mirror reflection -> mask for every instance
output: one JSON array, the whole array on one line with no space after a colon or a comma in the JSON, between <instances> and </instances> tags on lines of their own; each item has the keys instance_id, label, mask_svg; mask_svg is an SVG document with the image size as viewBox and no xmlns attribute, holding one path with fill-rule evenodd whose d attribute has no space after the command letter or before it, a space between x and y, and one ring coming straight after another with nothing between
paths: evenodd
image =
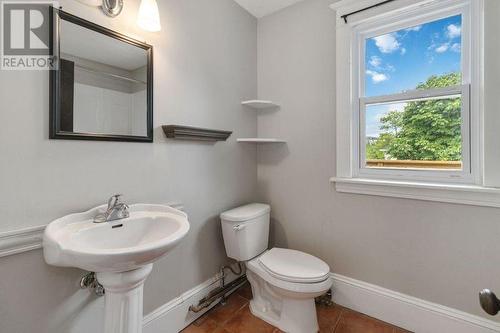
<instances>
[{"instance_id":1,"label":"mirror reflection","mask_svg":"<svg viewBox=\"0 0 500 333\"><path fill-rule=\"evenodd\" d=\"M84 134L88 136L94 134L102 138L119 136L131 138L135 137L147 138L149 134L148 119L149 104L148 95L148 70L149 50L127 42L114 36L94 30L92 26L87 27L65 19L62 15L59 25L59 50L60 58L58 74L59 78L59 108L57 117L58 121L58 132L62 133Z\"/></svg>"}]
</instances>

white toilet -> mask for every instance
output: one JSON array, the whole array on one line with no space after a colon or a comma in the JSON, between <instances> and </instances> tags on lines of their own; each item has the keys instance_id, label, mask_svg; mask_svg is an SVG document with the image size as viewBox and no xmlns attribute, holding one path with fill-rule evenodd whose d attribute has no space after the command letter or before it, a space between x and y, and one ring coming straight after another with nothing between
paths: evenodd
<instances>
[{"instance_id":1,"label":"white toilet","mask_svg":"<svg viewBox=\"0 0 500 333\"><path fill-rule=\"evenodd\" d=\"M270 220L270 205L254 203L237 208L220 214L225 246L228 257L245 263L247 270L247 276L252 288L253 298L249 305L252 314L288 333L318 333L318 325L314 298L327 292L332 286L329 266L321 260L311 255L298 251L278 248L268 249L269 228Z\"/></svg>"}]
</instances>

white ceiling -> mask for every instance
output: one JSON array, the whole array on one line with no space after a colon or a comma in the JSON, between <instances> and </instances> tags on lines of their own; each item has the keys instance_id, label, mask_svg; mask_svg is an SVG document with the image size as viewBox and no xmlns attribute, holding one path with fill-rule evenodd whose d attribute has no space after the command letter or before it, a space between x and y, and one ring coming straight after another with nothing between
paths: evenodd
<instances>
[{"instance_id":1,"label":"white ceiling","mask_svg":"<svg viewBox=\"0 0 500 333\"><path fill-rule=\"evenodd\" d=\"M234 0L253 15L258 18L265 16L280 10L289 6L296 3L303 1L304 0Z\"/></svg>"}]
</instances>

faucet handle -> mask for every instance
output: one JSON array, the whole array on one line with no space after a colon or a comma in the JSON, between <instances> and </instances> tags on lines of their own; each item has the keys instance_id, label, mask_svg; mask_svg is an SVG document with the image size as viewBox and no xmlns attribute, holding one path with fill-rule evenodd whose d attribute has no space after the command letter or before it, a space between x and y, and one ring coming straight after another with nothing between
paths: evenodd
<instances>
[{"instance_id":1,"label":"faucet handle","mask_svg":"<svg viewBox=\"0 0 500 333\"><path fill-rule=\"evenodd\" d=\"M110 209L115 206L119 203L120 199L123 195L121 194L114 194L108 201L108 209Z\"/></svg>"}]
</instances>

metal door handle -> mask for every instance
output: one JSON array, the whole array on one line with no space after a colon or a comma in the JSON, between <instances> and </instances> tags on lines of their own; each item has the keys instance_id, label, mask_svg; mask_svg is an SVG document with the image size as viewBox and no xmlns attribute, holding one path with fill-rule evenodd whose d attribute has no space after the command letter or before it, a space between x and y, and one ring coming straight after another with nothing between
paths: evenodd
<instances>
[{"instance_id":1,"label":"metal door handle","mask_svg":"<svg viewBox=\"0 0 500 333\"><path fill-rule=\"evenodd\" d=\"M497 297L492 291L488 289L483 289L479 294L479 298L481 306L482 307L484 311L493 316L497 314L500 310L500 301Z\"/></svg>"}]
</instances>

